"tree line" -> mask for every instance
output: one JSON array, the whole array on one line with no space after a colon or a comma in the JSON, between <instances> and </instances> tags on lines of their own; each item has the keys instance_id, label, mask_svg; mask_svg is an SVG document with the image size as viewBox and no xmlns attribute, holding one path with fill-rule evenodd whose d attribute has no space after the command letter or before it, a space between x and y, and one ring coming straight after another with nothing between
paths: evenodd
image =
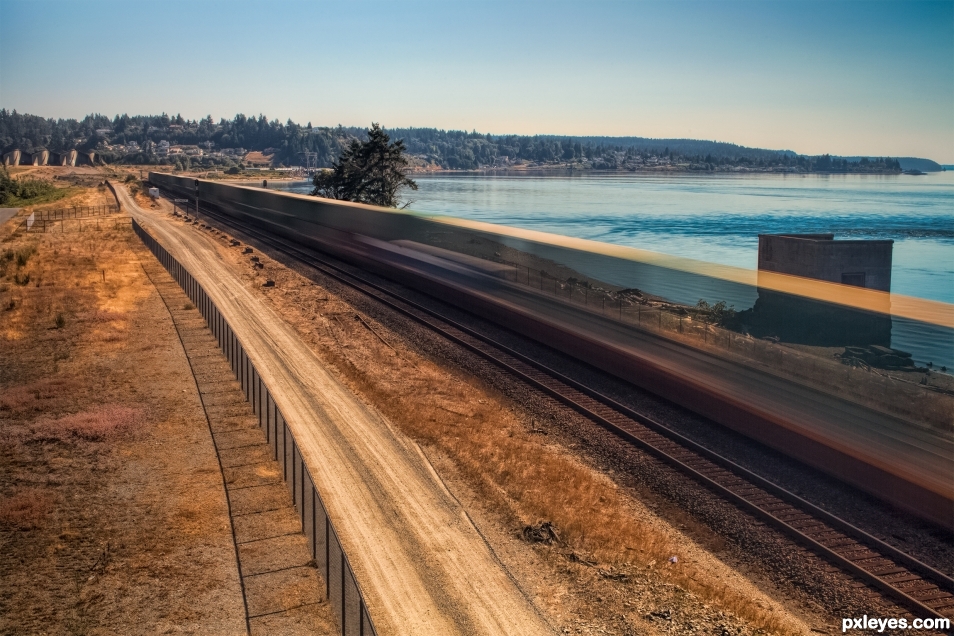
<instances>
[{"instance_id":1,"label":"tree line","mask_svg":"<svg viewBox=\"0 0 954 636\"><path fill-rule=\"evenodd\" d=\"M71 149L96 152L106 162L145 164L180 162L178 167L233 166L241 163L241 155L228 154L228 149L268 152L276 165L295 166L304 164L302 153L314 153L317 167L331 167L354 140L366 141L366 129L355 127L314 127L310 122L304 125L242 114L215 122L211 116L196 120L166 114L145 116L91 114L80 120L47 118L0 109L0 151L16 149L27 152L45 149L55 153ZM900 172L897 159L877 158L851 162L826 155L811 157L788 151L773 151L714 141L633 137L493 135L486 133L420 128L385 129L392 139L403 141L412 167L469 170L518 166L562 166L604 170L672 169L697 171L774 170L801 172ZM154 148L163 140L172 145L194 145L206 148L202 156L163 158Z\"/></svg>"}]
</instances>

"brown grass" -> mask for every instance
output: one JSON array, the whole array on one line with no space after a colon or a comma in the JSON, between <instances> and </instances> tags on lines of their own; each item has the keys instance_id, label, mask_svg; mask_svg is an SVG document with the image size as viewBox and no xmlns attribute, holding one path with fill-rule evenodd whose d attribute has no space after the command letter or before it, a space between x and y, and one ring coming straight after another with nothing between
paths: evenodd
<instances>
[{"instance_id":1,"label":"brown grass","mask_svg":"<svg viewBox=\"0 0 954 636\"><path fill-rule=\"evenodd\" d=\"M53 507L53 497L52 493L36 488L22 488L10 496L0 496L0 527L23 530L31 530L42 526L45 519Z\"/></svg>"},{"instance_id":2,"label":"brown grass","mask_svg":"<svg viewBox=\"0 0 954 636\"><path fill-rule=\"evenodd\" d=\"M56 377L42 379L29 383L11 387L0 391L0 411L4 410L18 412L33 410L38 411L46 411L55 410L56 406L69 400L71 392L77 389L80 385L79 381L73 378Z\"/></svg>"},{"instance_id":3,"label":"brown grass","mask_svg":"<svg viewBox=\"0 0 954 636\"><path fill-rule=\"evenodd\" d=\"M82 316L83 319L92 322L99 322L103 323L117 321L124 321L128 319L128 313L124 312L120 312L98 309L97 310L91 311Z\"/></svg>"},{"instance_id":4,"label":"brown grass","mask_svg":"<svg viewBox=\"0 0 954 636\"><path fill-rule=\"evenodd\" d=\"M350 385L416 441L450 458L464 478L492 509L525 526L549 520L556 526L562 545L556 548L572 561L594 564L621 572L654 571L658 577L732 613L759 629L778 634L795 633L784 618L688 561L674 545L666 531L640 521L632 513L632 504L610 479L593 471L563 450L541 443L539 437L504 421L514 421L491 400L478 401L464 389L449 389L446 376L438 380L439 371L431 363L416 364L428 377L417 390L398 390L382 383L344 353L327 350L323 354L347 379ZM446 387L439 399L421 399L437 385ZM670 556L678 556L678 563L670 563ZM473 412L465 414L465 402Z\"/></svg>"},{"instance_id":5,"label":"brown grass","mask_svg":"<svg viewBox=\"0 0 954 636\"><path fill-rule=\"evenodd\" d=\"M415 438L449 455L466 477L492 505L508 508L525 525L547 520L554 523L565 546L579 557L625 570L637 566L654 569L664 578L710 602L715 602L758 627L774 633L783 632L785 626L778 617L758 606L753 599L727 587L723 581L710 579L684 560L674 564L668 562L671 556L680 556L665 532L641 522L632 515L627 498L610 480L595 473L575 459L538 441L525 432L503 429L496 424L497 418L490 408L485 408L463 422L445 410L420 400L404 399L387 408L388 414Z\"/></svg>"},{"instance_id":6,"label":"brown grass","mask_svg":"<svg viewBox=\"0 0 954 636\"><path fill-rule=\"evenodd\" d=\"M355 310L341 300L329 298L304 279L269 263L269 277L277 278L279 292L266 295L326 362L337 370L350 388L379 410L403 432L455 467L455 471L506 525L521 527L546 521L555 524L561 544L539 547L546 554L565 557L568 570L578 571L581 579L621 574L624 578L648 580L686 591L698 605L713 605L756 628L772 633L798 633L798 627L787 613L775 611L752 587L739 587L723 579L723 569L684 551L696 551L667 524L641 513L630 492L620 489L610 478L587 465L572 452L534 433L506 406L507 400L494 391L476 387L473 378L450 372L401 345L393 347L398 339L383 326L374 325L377 337L361 325L369 320L354 320ZM628 583L620 583L620 593L627 594ZM247 280L258 288L255 272ZM378 338L391 340L386 348Z\"/></svg>"},{"instance_id":7,"label":"brown grass","mask_svg":"<svg viewBox=\"0 0 954 636\"><path fill-rule=\"evenodd\" d=\"M49 441L69 441L75 439L90 441L101 441L133 431L144 421L143 409L113 404L96 407L92 409L55 419L40 418L32 427L33 439Z\"/></svg>"},{"instance_id":8,"label":"brown grass","mask_svg":"<svg viewBox=\"0 0 954 636\"><path fill-rule=\"evenodd\" d=\"M233 633L244 624L233 545L215 453L197 403L195 388L167 313L139 262L152 257L129 228L108 230L105 220L102 231L62 232L11 235L12 223L0 228L0 257L12 250L0 280L0 634L137 633L156 626L187 625L190 631ZM16 252L35 243L39 249L18 270ZM93 187L77 205L104 203L102 190ZM203 512L185 524L177 517L183 506ZM16 285L16 273L32 278L27 286ZM62 315L62 328L56 328L56 315Z\"/></svg>"}]
</instances>

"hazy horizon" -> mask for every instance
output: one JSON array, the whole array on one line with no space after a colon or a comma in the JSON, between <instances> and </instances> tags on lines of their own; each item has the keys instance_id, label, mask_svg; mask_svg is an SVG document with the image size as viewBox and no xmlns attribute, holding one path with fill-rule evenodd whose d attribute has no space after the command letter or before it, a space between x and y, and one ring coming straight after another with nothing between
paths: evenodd
<instances>
[{"instance_id":1,"label":"hazy horizon","mask_svg":"<svg viewBox=\"0 0 954 636\"><path fill-rule=\"evenodd\" d=\"M702 139L811 155L922 157L954 165L954 2L817 2L547 3L301 3L202 2L168 2L162 8L103 0L80 3L0 0L0 107L53 118L79 118L88 114L180 114L187 119L233 117L237 112L324 126L381 124L389 128L426 127L507 134Z\"/></svg>"}]
</instances>

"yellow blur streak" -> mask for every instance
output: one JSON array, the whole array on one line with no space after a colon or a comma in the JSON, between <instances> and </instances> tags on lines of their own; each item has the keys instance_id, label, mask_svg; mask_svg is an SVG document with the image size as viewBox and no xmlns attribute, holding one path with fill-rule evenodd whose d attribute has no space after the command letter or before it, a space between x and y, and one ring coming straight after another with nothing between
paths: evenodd
<instances>
[{"instance_id":1,"label":"yellow blur streak","mask_svg":"<svg viewBox=\"0 0 954 636\"><path fill-rule=\"evenodd\" d=\"M549 233L445 216L420 215L441 223L471 230L607 256L705 276L742 284L796 295L812 299L923 322L954 329L954 305L941 302L772 272L752 270L663 254L646 250Z\"/></svg>"},{"instance_id":2,"label":"yellow blur streak","mask_svg":"<svg viewBox=\"0 0 954 636\"><path fill-rule=\"evenodd\" d=\"M344 201L321 199L322 203L345 206L352 206L384 213L413 216L465 229L563 247L705 276L742 284L796 295L812 299L918 321L954 329L954 305L946 303L772 272L752 270L659 253L641 249L564 236L551 233L453 217L386 208ZM272 194L313 201L317 198L303 194L272 191ZM213 181L199 181L258 191L259 188Z\"/></svg>"}]
</instances>

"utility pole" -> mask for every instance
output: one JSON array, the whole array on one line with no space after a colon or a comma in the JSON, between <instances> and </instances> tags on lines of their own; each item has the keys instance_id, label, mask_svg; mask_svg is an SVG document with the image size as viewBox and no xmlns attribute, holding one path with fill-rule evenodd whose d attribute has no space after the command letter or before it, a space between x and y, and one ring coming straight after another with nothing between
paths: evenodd
<instances>
[{"instance_id":1,"label":"utility pole","mask_svg":"<svg viewBox=\"0 0 954 636\"><path fill-rule=\"evenodd\" d=\"M198 221L199 215L199 179L194 180L195 189L196 205L195 216Z\"/></svg>"},{"instance_id":2,"label":"utility pole","mask_svg":"<svg viewBox=\"0 0 954 636\"><path fill-rule=\"evenodd\" d=\"M297 154L303 159L303 167L306 173L309 173L317 169L317 152L303 151Z\"/></svg>"}]
</instances>

